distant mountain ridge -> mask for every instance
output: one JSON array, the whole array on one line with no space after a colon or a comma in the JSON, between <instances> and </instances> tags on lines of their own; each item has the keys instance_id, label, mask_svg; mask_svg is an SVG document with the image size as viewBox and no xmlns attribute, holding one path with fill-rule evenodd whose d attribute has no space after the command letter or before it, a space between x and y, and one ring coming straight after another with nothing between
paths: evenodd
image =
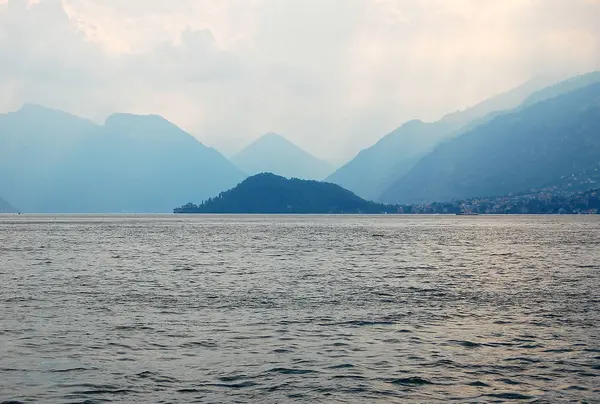
<instances>
[{"instance_id":1,"label":"distant mountain ridge","mask_svg":"<svg viewBox=\"0 0 600 404\"><path fill-rule=\"evenodd\" d=\"M395 207L367 201L335 184L309 180L289 179L269 173L263 173L248 178L233 188L205 201L199 205L190 203L174 210L175 213L206 213L241 214L316 214L339 213L392 213L397 211Z\"/></svg>"},{"instance_id":2,"label":"distant mountain ridge","mask_svg":"<svg viewBox=\"0 0 600 404\"><path fill-rule=\"evenodd\" d=\"M288 177L322 179L331 168L329 164L312 156L279 135L267 134L232 158L241 170L215 150L205 146L193 137L162 117L155 115L112 114L102 126L64 112L26 103L19 111L0 115L0 189L2 196L25 212L107 212L166 212L187 201L202 201L239 183L250 173L273 172ZM590 72L539 89L543 81L534 81L465 110L447 115L437 122L408 121L326 178L366 199L397 203L416 203L501 195L547 187L576 191L588 189L598 183L600 170L598 135L600 72Z\"/></svg>"},{"instance_id":3,"label":"distant mountain ridge","mask_svg":"<svg viewBox=\"0 0 600 404\"><path fill-rule=\"evenodd\" d=\"M403 177L385 191L379 199L389 203L419 203L429 201L446 201L476 197L489 197L527 191L534 188L547 187L562 182L564 187L578 180L581 185L594 186L593 174L600 170L600 83L596 83L519 108L512 112L502 114L462 135L441 144L421 160ZM577 173L587 173L588 180L578 179Z\"/></svg>"},{"instance_id":4,"label":"distant mountain ridge","mask_svg":"<svg viewBox=\"0 0 600 404\"><path fill-rule=\"evenodd\" d=\"M460 129L458 135L466 133L474 129L478 126L488 123L495 118L504 114L515 112L528 107L534 104L587 86L591 84L600 82L600 70L568 78L548 86L544 87L528 96L523 102L513 108L494 111L471 121Z\"/></svg>"},{"instance_id":5,"label":"distant mountain ridge","mask_svg":"<svg viewBox=\"0 0 600 404\"><path fill-rule=\"evenodd\" d=\"M62 111L55 110L32 104L25 104L19 111L8 113L0 116L0 189L5 197L25 212L32 212L37 211L37 201L43 201L45 196L52 192L51 187L63 165L65 160L79 147L81 143L96 130L97 125L90 121Z\"/></svg>"},{"instance_id":6,"label":"distant mountain ridge","mask_svg":"<svg viewBox=\"0 0 600 404\"><path fill-rule=\"evenodd\" d=\"M347 188L363 198L374 200L378 198L385 186L404 170L408 170L438 142L461 126L456 122L444 122L426 123L419 120L411 120L381 139L373 146L360 152L356 157L324 180Z\"/></svg>"},{"instance_id":7,"label":"distant mountain ridge","mask_svg":"<svg viewBox=\"0 0 600 404\"><path fill-rule=\"evenodd\" d=\"M292 178L322 180L334 170L333 166L327 162L311 155L280 135L273 133L268 133L249 145L230 159L234 164L248 175L253 175L264 172L271 172L285 177Z\"/></svg>"},{"instance_id":8,"label":"distant mountain ridge","mask_svg":"<svg viewBox=\"0 0 600 404\"><path fill-rule=\"evenodd\" d=\"M543 88L533 93L525 99L521 106L524 107L530 106L536 103L589 86L600 82L600 71L593 71L591 72L577 75L560 81L552 85Z\"/></svg>"},{"instance_id":9,"label":"distant mountain ridge","mask_svg":"<svg viewBox=\"0 0 600 404\"><path fill-rule=\"evenodd\" d=\"M423 158L439 144L469 131L515 108L522 107L600 80L600 72L592 72L553 84L551 78L537 78L507 92L486 100L468 109L452 113L435 122L425 122L414 120L407 122L381 139L371 147L363 150L354 158L328 177L326 181L337 183L367 199L378 200L386 189L405 175Z\"/></svg>"},{"instance_id":10,"label":"distant mountain ridge","mask_svg":"<svg viewBox=\"0 0 600 404\"><path fill-rule=\"evenodd\" d=\"M357 156L329 176L326 180L340 185L354 192L364 198L375 200L393 183L405 174L423 157L442 141L460 133L464 126L475 120L480 119L493 112L513 108L520 104L531 94L545 85L549 81L539 78L530 81L516 88L486 100L468 109L452 113L435 122L423 122L419 120L409 121L385 136L372 146L359 152Z\"/></svg>"},{"instance_id":11,"label":"distant mountain ridge","mask_svg":"<svg viewBox=\"0 0 600 404\"><path fill-rule=\"evenodd\" d=\"M37 106L26 106L19 111L0 116L0 187L6 197L26 212L112 213L119 212L170 212L174 204L180 204L191 199L206 198L232 186L244 178L244 174L218 152L201 144L198 140L163 118L153 115L114 114L101 126L66 113Z\"/></svg>"},{"instance_id":12,"label":"distant mountain ridge","mask_svg":"<svg viewBox=\"0 0 600 404\"><path fill-rule=\"evenodd\" d=\"M359 152L357 156L326 178L326 181L336 183L352 191L365 198L375 200L380 197L381 193L394 182L405 174L423 157L442 141L460 133L463 127L474 120L481 119L487 115L496 111L513 108L521 103L534 92L545 85L549 80L539 78L530 81L514 89L486 100L468 109L452 113L435 122L423 122L419 120L412 120L407 122L382 138L372 146Z\"/></svg>"},{"instance_id":13,"label":"distant mountain ridge","mask_svg":"<svg viewBox=\"0 0 600 404\"><path fill-rule=\"evenodd\" d=\"M14 207L9 203L1 197L0 198L0 213L17 213L18 211L18 209Z\"/></svg>"},{"instance_id":14,"label":"distant mountain ridge","mask_svg":"<svg viewBox=\"0 0 600 404\"><path fill-rule=\"evenodd\" d=\"M484 117L489 114L498 111L503 111L510 110L522 104L533 97L532 96L548 86L552 86L556 79L552 77L543 76L539 76L533 78L518 86L507 91L482 101L466 109L447 114L441 118L441 121L458 121L463 125L474 120Z\"/></svg>"}]
</instances>

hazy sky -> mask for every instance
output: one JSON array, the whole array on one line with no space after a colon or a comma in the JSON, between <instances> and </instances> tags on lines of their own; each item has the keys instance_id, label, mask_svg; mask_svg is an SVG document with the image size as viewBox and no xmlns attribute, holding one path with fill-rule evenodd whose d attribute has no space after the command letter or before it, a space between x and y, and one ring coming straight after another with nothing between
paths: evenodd
<instances>
[{"instance_id":1,"label":"hazy sky","mask_svg":"<svg viewBox=\"0 0 600 404\"><path fill-rule=\"evenodd\" d=\"M28 101L68 111L101 122L113 111L160 114L197 136L202 141L229 154L269 130L280 133L316 155L339 163L409 119L433 120L515 86L537 74L553 71L583 72L600 68L600 0L62 0L0 0L0 112L15 110Z\"/></svg>"}]
</instances>

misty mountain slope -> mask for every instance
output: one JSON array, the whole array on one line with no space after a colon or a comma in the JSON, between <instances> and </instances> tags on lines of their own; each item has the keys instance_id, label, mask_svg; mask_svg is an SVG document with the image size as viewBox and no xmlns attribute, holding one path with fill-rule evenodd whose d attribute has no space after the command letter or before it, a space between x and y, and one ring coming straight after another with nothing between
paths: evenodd
<instances>
[{"instance_id":1,"label":"misty mountain slope","mask_svg":"<svg viewBox=\"0 0 600 404\"><path fill-rule=\"evenodd\" d=\"M188 204L174 210L178 213L207 213L274 214L291 213L295 214L340 213L372 213L393 212L397 211L395 207L364 200L353 193L335 184L309 180L303 180L295 178L289 179L269 173L262 173L248 178L233 188L205 201L201 205Z\"/></svg>"},{"instance_id":2,"label":"misty mountain slope","mask_svg":"<svg viewBox=\"0 0 600 404\"><path fill-rule=\"evenodd\" d=\"M493 196L526 191L533 188L551 185L576 172L594 171L600 168L600 82L562 95L539 102L525 108L499 116L465 134L440 145L432 152L418 162L411 171L382 194L381 200L392 203L410 203L430 201L443 201L480 196Z\"/></svg>"},{"instance_id":3,"label":"misty mountain slope","mask_svg":"<svg viewBox=\"0 0 600 404\"><path fill-rule=\"evenodd\" d=\"M353 159L325 180L337 184L348 189L366 199L376 199L385 188L388 182L393 181L395 175L401 175L402 170L408 171L424 154L460 126L456 123L439 121L434 123L426 123L418 120L414 120L406 123L383 138L370 148L363 150Z\"/></svg>"},{"instance_id":4,"label":"misty mountain slope","mask_svg":"<svg viewBox=\"0 0 600 404\"><path fill-rule=\"evenodd\" d=\"M203 145L195 138L161 117L152 115L113 114L105 123L67 162L64 177L57 179L50 202L51 206L61 207L61 211L78 212L170 212L174 206L193 200L205 199L236 184L244 178L244 174L217 151ZM62 197L75 189L80 191L76 198Z\"/></svg>"},{"instance_id":5,"label":"misty mountain slope","mask_svg":"<svg viewBox=\"0 0 600 404\"><path fill-rule=\"evenodd\" d=\"M522 103L522 107L530 106L538 102L546 100L557 96L563 94L600 82L600 70L587 73L568 78L552 85L535 92L531 95Z\"/></svg>"},{"instance_id":6,"label":"misty mountain slope","mask_svg":"<svg viewBox=\"0 0 600 404\"><path fill-rule=\"evenodd\" d=\"M278 134L268 133L263 136L248 146L232 158L232 162L243 171L249 175L252 175L264 172L271 172L285 177L292 178L322 180L334 170L333 166L327 162L319 159L313 156Z\"/></svg>"},{"instance_id":7,"label":"misty mountain slope","mask_svg":"<svg viewBox=\"0 0 600 404\"><path fill-rule=\"evenodd\" d=\"M27 106L18 111L0 116L0 187L5 197L25 212L170 212L174 206L193 200L203 199L236 185L245 175L217 151L204 146L193 137L161 117L118 114L109 117L104 125L100 126L66 113L36 106Z\"/></svg>"},{"instance_id":8,"label":"misty mountain slope","mask_svg":"<svg viewBox=\"0 0 600 404\"><path fill-rule=\"evenodd\" d=\"M1 197L0 198L0 213L17 213L18 211L18 209L14 207L9 203Z\"/></svg>"},{"instance_id":9,"label":"misty mountain slope","mask_svg":"<svg viewBox=\"0 0 600 404\"><path fill-rule=\"evenodd\" d=\"M500 115L517 111L528 107L534 104L565 93L600 82L600 72L596 71L575 76L552 84L535 91L530 95L521 103L514 108L499 109L473 120L461 128L457 136L464 133L468 132L481 125L489 122Z\"/></svg>"},{"instance_id":10,"label":"misty mountain slope","mask_svg":"<svg viewBox=\"0 0 600 404\"><path fill-rule=\"evenodd\" d=\"M25 211L35 211L45 204L45 197L49 192L58 172L64 172L64 164L69 155L79 148L81 144L98 129L97 125L89 121L64 112L50 109L35 105L25 105L20 110L0 116L0 187L4 196L21 209Z\"/></svg>"},{"instance_id":11,"label":"misty mountain slope","mask_svg":"<svg viewBox=\"0 0 600 404\"><path fill-rule=\"evenodd\" d=\"M463 125L497 111L503 111L512 109L520 105L535 94L552 85L556 82L557 78L550 76L539 76L531 79L520 85L505 92L482 101L475 105L464 110L448 114L441 118L442 121L457 121Z\"/></svg>"},{"instance_id":12,"label":"misty mountain slope","mask_svg":"<svg viewBox=\"0 0 600 404\"><path fill-rule=\"evenodd\" d=\"M492 112L513 108L520 104L530 95L541 88L547 83L547 79L535 79L507 92L484 101L470 108L447 115L437 122L427 123L417 120L410 121L385 136L374 145L361 151L358 155L327 178L326 180L340 185L367 199L377 199L383 191L409 171L420 159L442 141L459 133L463 127L473 120L484 117Z\"/></svg>"}]
</instances>

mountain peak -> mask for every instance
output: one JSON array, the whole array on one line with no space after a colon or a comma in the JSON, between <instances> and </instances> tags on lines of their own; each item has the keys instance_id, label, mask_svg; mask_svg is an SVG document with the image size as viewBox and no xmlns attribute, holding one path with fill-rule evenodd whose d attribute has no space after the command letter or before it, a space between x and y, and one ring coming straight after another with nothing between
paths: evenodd
<instances>
[{"instance_id":1,"label":"mountain peak","mask_svg":"<svg viewBox=\"0 0 600 404\"><path fill-rule=\"evenodd\" d=\"M159 115L149 114L116 113L112 113L105 121L105 126L115 126L139 124L159 124L163 125L167 124L173 126L177 126L172 123Z\"/></svg>"},{"instance_id":2,"label":"mountain peak","mask_svg":"<svg viewBox=\"0 0 600 404\"><path fill-rule=\"evenodd\" d=\"M55 110L45 107L39 104L33 103L24 103L18 112L39 111L55 111Z\"/></svg>"},{"instance_id":3,"label":"mountain peak","mask_svg":"<svg viewBox=\"0 0 600 404\"><path fill-rule=\"evenodd\" d=\"M267 132L260 138L263 139L282 139L287 141L287 139L283 136L274 132Z\"/></svg>"},{"instance_id":4,"label":"mountain peak","mask_svg":"<svg viewBox=\"0 0 600 404\"><path fill-rule=\"evenodd\" d=\"M0 193L12 204L27 212L163 212L171 210L173 206L192 200L202 200L236 184L246 176L216 150L204 146L193 137L159 116L143 116L128 114L116 114L109 117L103 126L89 124L84 121L34 105L28 105L21 111L0 119L0 162L2 174L0 178ZM7 205L0 200L0 209L8 210Z\"/></svg>"},{"instance_id":5,"label":"mountain peak","mask_svg":"<svg viewBox=\"0 0 600 404\"><path fill-rule=\"evenodd\" d=\"M193 141L205 147L199 140L162 116L151 114L146 115L126 113L114 113L107 118L103 127L110 132L119 134L126 133L129 137L134 138L173 143L178 140Z\"/></svg>"},{"instance_id":6,"label":"mountain peak","mask_svg":"<svg viewBox=\"0 0 600 404\"><path fill-rule=\"evenodd\" d=\"M60 118L75 119L81 122L86 122L92 124L89 120L61 110L47 107L39 104L31 103L24 103L21 108L17 111L10 113L11 114L29 117L42 118Z\"/></svg>"},{"instance_id":7,"label":"mountain peak","mask_svg":"<svg viewBox=\"0 0 600 404\"><path fill-rule=\"evenodd\" d=\"M73 141L77 141L93 133L98 127L95 123L89 120L61 110L46 107L38 104L30 103L24 103L20 109L13 111L1 116L5 122L5 127L0 130L0 135L4 135L25 142L51 142L56 144L52 147L68 149L68 144Z\"/></svg>"},{"instance_id":8,"label":"mountain peak","mask_svg":"<svg viewBox=\"0 0 600 404\"><path fill-rule=\"evenodd\" d=\"M265 134L234 156L232 160L238 167L250 175L266 172L271 172L286 177L292 177L304 179L316 179L321 180L333 170L330 164L313 156L296 145L281 135L271 132Z\"/></svg>"},{"instance_id":9,"label":"mountain peak","mask_svg":"<svg viewBox=\"0 0 600 404\"><path fill-rule=\"evenodd\" d=\"M283 136L274 132L267 132L249 145L246 147L250 147L254 145L268 145L279 144L283 145L283 144L300 149L300 148L291 141Z\"/></svg>"}]
</instances>

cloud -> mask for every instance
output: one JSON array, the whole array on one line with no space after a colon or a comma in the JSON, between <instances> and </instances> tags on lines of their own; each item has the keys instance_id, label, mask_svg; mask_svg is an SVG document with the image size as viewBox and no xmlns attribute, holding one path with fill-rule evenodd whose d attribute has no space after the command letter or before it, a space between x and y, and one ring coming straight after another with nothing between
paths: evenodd
<instances>
[{"instance_id":1,"label":"cloud","mask_svg":"<svg viewBox=\"0 0 600 404\"><path fill-rule=\"evenodd\" d=\"M161 114L198 136L201 140L230 152L268 131L277 131L319 156L339 161L348 158L403 122L413 118L432 120L517 85L535 75L550 71L579 72L600 68L600 4L589 0L451 0L219 0L42 0L36 3L25 0L0 1L0 51L6 56L0 67L0 82L5 90L0 97L0 110L16 109L26 100L64 109L101 121L113 110Z\"/></svg>"}]
</instances>

